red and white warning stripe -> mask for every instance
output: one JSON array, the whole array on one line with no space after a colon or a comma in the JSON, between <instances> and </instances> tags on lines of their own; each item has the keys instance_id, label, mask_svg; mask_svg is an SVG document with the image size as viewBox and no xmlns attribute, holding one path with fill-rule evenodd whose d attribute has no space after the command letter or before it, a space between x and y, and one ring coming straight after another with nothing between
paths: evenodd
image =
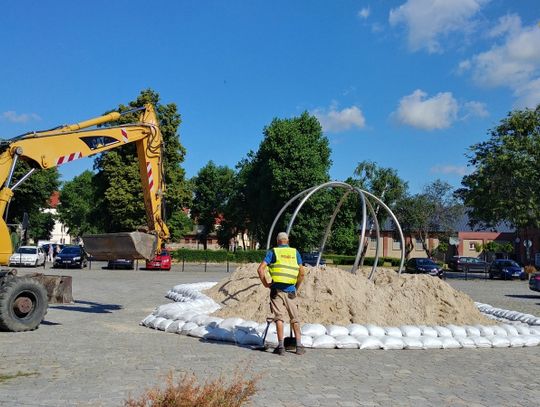
<instances>
[{"instance_id":1,"label":"red and white warning stripe","mask_svg":"<svg viewBox=\"0 0 540 407\"><path fill-rule=\"evenodd\" d=\"M76 152L78 153L71 153L71 154L59 157L56 164L59 165L78 159L83 157L81 152Z\"/></svg>"},{"instance_id":2,"label":"red and white warning stripe","mask_svg":"<svg viewBox=\"0 0 540 407\"><path fill-rule=\"evenodd\" d=\"M152 163L148 162L146 164L148 180L149 187L150 191L153 191L153 187L154 183L151 164Z\"/></svg>"},{"instance_id":3,"label":"red and white warning stripe","mask_svg":"<svg viewBox=\"0 0 540 407\"><path fill-rule=\"evenodd\" d=\"M127 131L123 128L119 129L121 130L122 138L124 143L127 143L129 141Z\"/></svg>"}]
</instances>

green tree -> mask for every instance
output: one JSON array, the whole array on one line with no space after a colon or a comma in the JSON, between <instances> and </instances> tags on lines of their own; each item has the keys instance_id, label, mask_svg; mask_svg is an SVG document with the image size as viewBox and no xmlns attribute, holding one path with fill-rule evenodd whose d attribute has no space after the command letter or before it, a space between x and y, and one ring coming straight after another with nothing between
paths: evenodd
<instances>
[{"instance_id":1,"label":"green tree","mask_svg":"<svg viewBox=\"0 0 540 407\"><path fill-rule=\"evenodd\" d=\"M305 112L301 116L288 119L274 119L269 126L264 128L264 137L256 153L251 153L243 163L246 173L246 184L245 197L250 233L258 242L265 244L268 232L274 218L282 207L291 197L304 190L330 180L328 172L331 164L328 139L323 136L321 126L316 118ZM317 246L320 238L323 218L328 209L327 194L320 194L306 204L296 222L291 235L292 243L298 248L308 250ZM284 229L286 218L278 225L278 229Z\"/></svg>"},{"instance_id":2,"label":"green tree","mask_svg":"<svg viewBox=\"0 0 540 407\"><path fill-rule=\"evenodd\" d=\"M39 239L49 239L54 226L54 220L51 214L43 214L43 209L50 208L50 199L54 191L58 190L60 186L59 175L57 167L45 170L37 170L14 191L14 195L9 205L8 219L8 223L18 223L22 222L24 212L28 213L30 222L28 232L28 237ZM19 179L31 169L27 163L19 161L15 169L13 178L14 182Z\"/></svg>"},{"instance_id":3,"label":"green tree","mask_svg":"<svg viewBox=\"0 0 540 407\"><path fill-rule=\"evenodd\" d=\"M60 197L60 203L57 209L59 218L63 224L67 226L71 235L77 236L81 236L85 234L100 233L104 231L105 227L105 219L95 210L101 206L100 203L104 198L98 195L95 183L94 175L91 171L87 170L82 173L71 180L64 183Z\"/></svg>"},{"instance_id":4,"label":"green tree","mask_svg":"<svg viewBox=\"0 0 540 407\"><path fill-rule=\"evenodd\" d=\"M489 140L470 146L468 157L470 166L474 167L474 171L462 179L462 188L456 191L469 209L470 224L492 227L504 220L521 229L532 227L540 227L540 189L537 181L540 177L540 105L533 110L529 109L512 111L493 129L489 131Z\"/></svg>"},{"instance_id":5,"label":"green tree","mask_svg":"<svg viewBox=\"0 0 540 407\"><path fill-rule=\"evenodd\" d=\"M109 151L101 155L95 161L93 169L97 170L96 181L98 196L104 197L99 208L103 217L107 219L105 226L106 232L113 232L131 230L146 223L143 195L140 181L139 166L134 144L132 143L122 148ZM126 105L120 105L117 111L124 112L151 103L155 106L165 146L163 160L164 178L166 186L165 199L166 212L174 220L171 225L171 235L177 237L181 234L175 227L184 228L186 222L182 215L178 213L190 205L191 195L188 184L185 179L185 173L181 166L184 159L185 151L179 140L178 129L181 122L181 118L174 103L163 105L159 103L159 94L148 89L141 92L137 99ZM138 121L138 112L123 115L117 122L108 123L112 125L129 123Z\"/></svg>"},{"instance_id":6,"label":"green tree","mask_svg":"<svg viewBox=\"0 0 540 407\"><path fill-rule=\"evenodd\" d=\"M407 241L405 249L407 258L414 247L412 242L416 237L421 241L423 249L428 257L433 257L436 251L437 247L429 248L429 238L435 235L441 240L445 241L449 236L455 232L455 225L459 218L463 215L464 207L459 203L454 195L451 185L446 182L440 180L436 180L425 187L422 193L406 197L397 202L395 208L395 213L401 226Z\"/></svg>"},{"instance_id":7,"label":"green tree","mask_svg":"<svg viewBox=\"0 0 540 407\"><path fill-rule=\"evenodd\" d=\"M196 177L192 180L194 198L191 212L199 227L198 234L198 239L203 244L205 251L207 248L207 238L215 229L216 220L222 216L225 208L233 192L234 182L234 171L226 166L217 166L210 160L198 173Z\"/></svg>"}]
</instances>

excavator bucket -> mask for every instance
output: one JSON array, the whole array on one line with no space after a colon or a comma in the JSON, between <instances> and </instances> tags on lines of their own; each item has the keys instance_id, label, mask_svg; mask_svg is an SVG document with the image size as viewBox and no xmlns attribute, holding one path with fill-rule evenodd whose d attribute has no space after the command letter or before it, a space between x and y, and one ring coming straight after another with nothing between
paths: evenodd
<instances>
[{"instance_id":1,"label":"excavator bucket","mask_svg":"<svg viewBox=\"0 0 540 407\"><path fill-rule=\"evenodd\" d=\"M157 248L157 237L152 234L141 232L120 232L122 233L99 234L83 236L84 246L87 253L95 260L113 260L118 258L131 259L152 259L155 255Z\"/></svg>"}]
</instances>

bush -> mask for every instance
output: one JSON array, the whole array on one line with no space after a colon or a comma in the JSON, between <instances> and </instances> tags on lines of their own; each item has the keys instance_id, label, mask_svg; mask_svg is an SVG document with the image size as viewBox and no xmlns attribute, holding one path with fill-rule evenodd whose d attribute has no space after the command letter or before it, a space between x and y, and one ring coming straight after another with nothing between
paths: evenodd
<instances>
[{"instance_id":1,"label":"bush","mask_svg":"<svg viewBox=\"0 0 540 407\"><path fill-rule=\"evenodd\" d=\"M194 374L185 374L175 383L173 379L173 373L169 372L166 379L165 388L160 388L159 386L149 389L141 396L137 399L130 398L124 402L124 407L236 407L244 405L256 393L256 384L259 378L249 379L250 380L243 379L238 370L228 383L222 376L214 380L199 384Z\"/></svg>"},{"instance_id":2,"label":"bush","mask_svg":"<svg viewBox=\"0 0 540 407\"><path fill-rule=\"evenodd\" d=\"M264 258L266 251L264 250L253 250L230 252L223 250L204 250L182 249L177 249L172 254L177 261L196 262L215 262L219 263L227 261L237 263L252 263L250 262L260 263Z\"/></svg>"}]
</instances>

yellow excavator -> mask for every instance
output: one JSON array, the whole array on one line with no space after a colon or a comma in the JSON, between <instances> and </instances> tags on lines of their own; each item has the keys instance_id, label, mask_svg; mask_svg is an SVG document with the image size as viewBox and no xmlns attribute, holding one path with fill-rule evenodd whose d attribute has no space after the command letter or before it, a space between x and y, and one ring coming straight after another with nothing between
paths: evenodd
<instances>
[{"instance_id":1,"label":"yellow excavator","mask_svg":"<svg viewBox=\"0 0 540 407\"><path fill-rule=\"evenodd\" d=\"M91 235L83 236L85 250L96 260L105 260L117 258L150 259L161 250L163 244L169 237L169 232L162 214L162 204L165 187L163 177L163 140L154 106L148 105L121 113L115 112L74 124L61 126L45 131L33 131L11 139L0 141L0 246L0 265L7 265L13 250L9 230L5 221L10 201L16 189L35 171L59 166L81 158L94 155L132 143L136 145L147 220L147 230L133 232ZM14 270L0 271L0 330L15 331L33 330L38 327L47 311L47 291L42 282L34 278L18 277ZM134 123L104 127L96 126L116 121L124 114L139 112L139 121ZM19 160L25 161L32 169L18 180L12 180L16 165Z\"/></svg>"}]
</instances>

